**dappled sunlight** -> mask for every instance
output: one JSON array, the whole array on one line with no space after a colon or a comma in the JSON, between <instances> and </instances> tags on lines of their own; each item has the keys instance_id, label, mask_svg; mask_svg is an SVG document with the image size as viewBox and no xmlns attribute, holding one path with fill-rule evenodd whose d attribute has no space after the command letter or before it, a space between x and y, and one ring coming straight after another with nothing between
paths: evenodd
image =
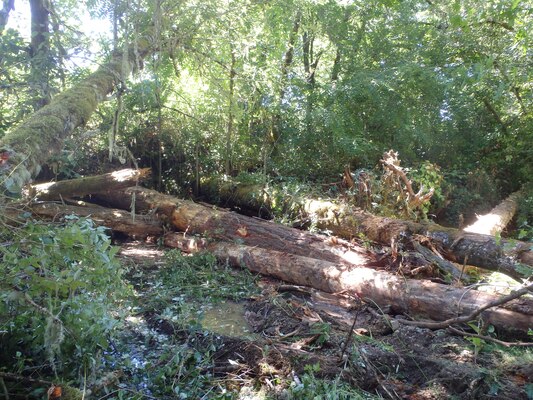
<instances>
[{"instance_id":1,"label":"dappled sunlight","mask_svg":"<svg viewBox=\"0 0 533 400\"><path fill-rule=\"evenodd\" d=\"M164 252L156 247L136 246L129 246L127 247L122 247L120 251L120 255L133 258L135 257L153 259L158 259L164 256Z\"/></svg>"},{"instance_id":2,"label":"dappled sunlight","mask_svg":"<svg viewBox=\"0 0 533 400\"><path fill-rule=\"evenodd\" d=\"M111 173L111 175L115 181L120 182L126 181L126 180L130 179L138 174L137 170L131 169L126 169L117 171Z\"/></svg>"},{"instance_id":3,"label":"dappled sunlight","mask_svg":"<svg viewBox=\"0 0 533 400\"><path fill-rule=\"evenodd\" d=\"M497 231L501 229L502 221L502 217L499 215L490 213L485 215L479 216L475 223L465 228L464 231L466 232L482 234L493 234L495 230Z\"/></svg>"},{"instance_id":4,"label":"dappled sunlight","mask_svg":"<svg viewBox=\"0 0 533 400\"><path fill-rule=\"evenodd\" d=\"M344 253L339 255L342 259L350 263L351 264L359 266L363 266L368 262L368 258L365 256L361 254L352 251L348 251Z\"/></svg>"}]
</instances>

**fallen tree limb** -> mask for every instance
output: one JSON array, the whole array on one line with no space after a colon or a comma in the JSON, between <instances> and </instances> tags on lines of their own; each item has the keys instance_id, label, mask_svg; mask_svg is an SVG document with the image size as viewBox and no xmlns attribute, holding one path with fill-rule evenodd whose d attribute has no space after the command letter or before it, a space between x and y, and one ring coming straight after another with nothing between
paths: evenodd
<instances>
[{"instance_id":1,"label":"fallen tree limb","mask_svg":"<svg viewBox=\"0 0 533 400\"><path fill-rule=\"evenodd\" d=\"M424 281L406 280L391 274L364 267L348 267L329 262L287 253L225 242L200 242L195 243L196 252L204 247L221 260L228 262L232 265L246 268L254 272L272 276L295 284L308 286L331 293L346 291L356 294L362 299L369 298L381 307L389 306L393 312L440 321L447 320L465 315L470 316L482 306L491 302L498 303L501 297L471 290L455 288L445 285ZM519 331L523 334L533 326L533 299L523 298L482 310L481 315L486 321L503 331ZM182 234L173 233L165 236L165 244L171 247L190 248L189 240Z\"/></svg>"},{"instance_id":2,"label":"fallen tree limb","mask_svg":"<svg viewBox=\"0 0 533 400\"><path fill-rule=\"evenodd\" d=\"M301 198L286 199L286 209L298 210L300 221L308 221L321 230L328 231L337 236L347 239L357 238L361 235L368 239L384 245L390 245L393 240L397 241L417 235L426 236L441 250L440 252L447 260L461 264L465 263L488 270L501 272L519 281L533 275L533 249L531 244L518 241L501 239L486 235L467 232L456 229L444 227L430 222L422 223L376 216L347 205L341 205L329 200ZM273 200L267 189L258 185L243 185L226 183L218 194L221 199L233 205L240 205L248 208L258 205L263 198L262 207L269 210ZM214 183L209 185L209 193L215 193Z\"/></svg>"},{"instance_id":3,"label":"fallen tree limb","mask_svg":"<svg viewBox=\"0 0 533 400\"><path fill-rule=\"evenodd\" d=\"M123 210L111 209L107 209L99 207L85 207L66 205L62 205L54 203L40 203L29 206L23 210L11 207L4 209L4 215L9 218L8 223L13 224L21 222L20 215L25 212L30 212L35 216L43 219L55 221L68 215L77 215L81 217L89 217L98 225L102 225L108 227L114 231L122 233L129 236L136 237L159 236L164 232L161 223L158 219L153 220L144 215L137 215L134 220L131 214Z\"/></svg>"},{"instance_id":4,"label":"fallen tree limb","mask_svg":"<svg viewBox=\"0 0 533 400\"><path fill-rule=\"evenodd\" d=\"M533 342L508 342L496 339L496 338L484 335L476 334L463 331L450 326L446 329L453 333L465 337L473 337L492 342L500 345L506 347L533 347Z\"/></svg>"},{"instance_id":5,"label":"fallen tree limb","mask_svg":"<svg viewBox=\"0 0 533 400\"><path fill-rule=\"evenodd\" d=\"M32 186L30 190L30 197L42 200L59 200L66 197L82 197L91 194L110 191L135 185L139 181L150 175L150 168L136 170L134 169L125 169L101 175L80 178L39 184Z\"/></svg>"},{"instance_id":6,"label":"fallen tree limb","mask_svg":"<svg viewBox=\"0 0 533 400\"><path fill-rule=\"evenodd\" d=\"M403 319L399 319L397 320L403 324L432 329L443 329L455 324L465 323L473 320L486 310L505 304L526 294L531 292L533 289L533 284L532 284L515 291L514 291L509 294L492 300L480 306L469 314L458 317L448 319L440 322L426 321L410 321Z\"/></svg>"}]
</instances>

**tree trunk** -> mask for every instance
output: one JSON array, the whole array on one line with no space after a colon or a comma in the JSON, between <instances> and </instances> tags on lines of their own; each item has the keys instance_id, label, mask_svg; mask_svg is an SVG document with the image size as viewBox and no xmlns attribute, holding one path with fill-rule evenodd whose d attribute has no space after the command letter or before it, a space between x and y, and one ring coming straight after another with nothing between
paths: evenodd
<instances>
[{"instance_id":1,"label":"tree trunk","mask_svg":"<svg viewBox=\"0 0 533 400\"><path fill-rule=\"evenodd\" d=\"M218 240L232 241L250 246L257 246L328 261L345 265L369 265L376 262L375 256L363 248L354 246L340 240L332 240L328 242L328 238L324 236L313 234L255 218L248 217L214 207L210 207L159 193L155 191L139 187L99 194L92 197L97 200L102 200L115 207L129 209L132 202L131 196L135 196L135 210L139 212L156 210L158 214L162 215L179 230L184 232L202 234Z\"/></svg>"},{"instance_id":2,"label":"tree trunk","mask_svg":"<svg viewBox=\"0 0 533 400\"><path fill-rule=\"evenodd\" d=\"M114 88L118 78L130 73L134 66L136 57L132 54L129 58L128 71L122 70L125 65L122 54L116 52L109 62L71 88L56 96L51 103L37 111L0 139L0 152L2 156L2 162L0 166L0 191L14 194L18 194L23 186L39 173L42 165L53 155L59 153L63 147L63 141L72 134L75 128L86 123L98 105ZM148 46L144 43L139 43L139 54L142 58L149 52Z\"/></svg>"},{"instance_id":3,"label":"tree trunk","mask_svg":"<svg viewBox=\"0 0 533 400\"><path fill-rule=\"evenodd\" d=\"M23 222L20 217L23 212L31 212L35 217L47 220L57 220L69 215L76 215L82 217L88 217L94 221L97 225L105 226L116 232L119 232L128 236L138 238L144 238L148 236L159 236L164 233L161 223L158 219L153 220L144 215L137 215L133 218L130 212L115 209L111 209L95 206L85 207L65 205L61 205L53 203L41 203L32 205L24 209L18 209L10 206L4 209L4 216L7 217L6 223L13 225Z\"/></svg>"},{"instance_id":4,"label":"tree trunk","mask_svg":"<svg viewBox=\"0 0 533 400\"><path fill-rule=\"evenodd\" d=\"M518 208L519 202L522 196L520 191L518 191L513 193L495 207L487 214L479 216L478 217L476 222L463 229L466 232L483 234L495 236L503 231L503 230L513 218Z\"/></svg>"},{"instance_id":5,"label":"tree trunk","mask_svg":"<svg viewBox=\"0 0 533 400\"><path fill-rule=\"evenodd\" d=\"M30 47L31 59L31 80L30 85L33 98L33 107L35 112L49 103L51 94L50 87L50 71L52 67L52 62L50 52L50 40L49 21L50 17L49 6L46 0L30 0L31 18L31 43Z\"/></svg>"},{"instance_id":6,"label":"tree trunk","mask_svg":"<svg viewBox=\"0 0 533 400\"><path fill-rule=\"evenodd\" d=\"M293 216L303 221L310 221L320 229L329 231L334 235L347 239L358 237L362 234L368 239L384 245L388 245L403 238L414 238L418 235L430 238L445 258L453 262L462 263L493 271L498 271L519 280L526 278L533 273L533 251L530 244L518 241L500 239L487 235L465 232L431 223L420 223L376 216L348 206L335 204L331 201L301 198L289 198L283 208L295 210ZM272 197L269 190L259 185L241 185L225 181L220 187L218 194L219 199L230 201L232 205L243 205L250 208L256 205L269 209L275 200L279 209L281 201ZM209 193L216 193L216 184L209 184Z\"/></svg>"},{"instance_id":7,"label":"tree trunk","mask_svg":"<svg viewBox=\"0 0 533 400\"><path fill-rule=\"evenodd\" d=\"M425 281L409 280L387 273L364 267L356 267L346 268L330 262L268 249L251 247L239 244L217 242L212 243L184 238L183 234L170 234L165 237L165 244L170 247L175 247L191 252L207 249L219 259L234 265L300 285L310 286L320 290L332 293L345 291L357 294L360 298L369 300L381 307L391 307L392 312L396 314L401 313L441 321L463 315L468 315L483 305L498 298L492 295L467 289L454 288L449 286ZM533 300L522 298L499 307L489 309L482 313L482 319L501 330L527 332L533 325Z\"/></svg>"},{"instance_id":8,"label":"tree trunk","mask_svg":"<svg viewBox=\"0 0 533 400\"><path fill-rule=\"evenodd\" d=\"M63 198L78 197L82 197L87 195L110 191L128 187L149 176L150 172L149 168L139 170L129 169L125 169L101 175L91 176L75 179L40 184L31 186L30 196L42 200L59 200Z\"/></svg>"},{"instance_id":9,"label":"tree trunk","mask_svg":"<svg viewBox=\"0 0 533 400\"><path fill-rule=\"evenodd\" d=\"M4 29L8 22L9 18L10 11L14 10L14 0L3 0L2 5L2 9L0 9L0 35L3 34Z\"/></svg>"}]
</instances>

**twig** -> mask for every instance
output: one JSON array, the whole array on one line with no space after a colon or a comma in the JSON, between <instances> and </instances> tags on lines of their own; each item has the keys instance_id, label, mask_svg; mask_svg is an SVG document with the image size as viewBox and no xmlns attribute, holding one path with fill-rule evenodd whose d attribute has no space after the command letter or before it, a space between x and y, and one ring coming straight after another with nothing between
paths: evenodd
<instances>
[{"instance_id":1,"label":"twig","mask_svg":"<svg viewBox=\"0 0 533 400\"><path fill-rule=\"evenodd\" d=\"M10 399L9 393L7 387L3 378L1 376L0 378L0 385L3 391L5 399L8 400Z\"/></svg>"},{"instance_id":2,"label":"twig","mask_svg":"<svg viewBox=\"0 0 533 400\"><path fill-rule=\"evenodd\" d=\"M16 374L4 372L0 372L0 378L5 378L6 380L24 382L35 384L50 386L54 383L50 381L49 381L31 378Z\"/></svg>"},{"instance_id":3,"label":"twig","mask_svg":"<svg viewBox=\"0 0 533 400\"><path fill-rule=\"evenodd\" d=\"M450 326L447 328L449 331L462 336L474 337L479 338L486 341L490 341L505 347L533 347L533 342L508 342L502 341L492 337L483 335L465 332Z\"/></svg>"},{"instance_id":4,"label":"twig","mask_svg":"<svg viewBox=\"0 0 533 400\"><path fill-rule=\"evenodd\" d=\"M450 327L451 325L468 322L472 320L483 312L488 309L502 305L520 297L529 292L533 291L533 284L524 287L498 299L489 302L473 311L473 312L467 315L449 319L440 322L428 321L410 321L399 318L396 320L403 324L408 325L432 329L442 329Z\"/></svg>"}]
</instances>

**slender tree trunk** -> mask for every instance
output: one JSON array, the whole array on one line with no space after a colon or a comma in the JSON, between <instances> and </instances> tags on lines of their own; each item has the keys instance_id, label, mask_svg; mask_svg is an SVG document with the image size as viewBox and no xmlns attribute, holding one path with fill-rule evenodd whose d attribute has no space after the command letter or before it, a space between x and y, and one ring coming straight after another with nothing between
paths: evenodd
<instances>
[{"instance_id":1,"label":"slender tree trunk","mask_svg":"<svg viewBox=\"0 0 533 400\"><path fill-rule=\"evenodd\" d=\"M9 19L9 15L12 10L14 10L14 0L3 0L2 5L2 9L0 9L0 35L3 34L4 29L7 24Z\"/></svg>"},{"instance_id":2,"label":"slender tree trunk","mask_svg":"<svg viewBox=\"0 0 533 400\"><path fill-rule=\"evenodd\" d=\"M50 83L50 71L52 67L52 62L50 52L49 9L47 0L30 0L31 18L31 43L30 47L31 53L31 81L30 85L33 94L36 94L33 103L33 108L36 111L48 104L51 98Z\"/></svg>"},{"instance_id":3,"label":"slender tree trunk","mask_svg":"<svg viewBox=\"0 0 533 400\"><path fill-rule=\"evenodd\" d=\"M115 53L109 62L71 88L58 95L47 105L30 116L0 139L0 151L3 155L3 161L0 167L0 191L14 194L20 192L22 187L40 172L42 166L51 156L60 152L63 147L63 141L73 133L74 129L87 122L99 103L104 100L107 94L113 91L118 77L129 74L134 66L135 54L129 57L128 71L123 70L124 65L122 53ZM139 56L144 57L150 50L147 45L139 44Z\"/></svg>"},{"instance_id":4,"label":"slender tree trunk","mask_svg":"<svg viewBox=\"0 0 533 400\"><path fill-rule=\"evenodd\" d=\"M297 39L301 21L302 13L298 11L294 19L293 26L290 33L286 51L284 55L281 67L280 86L279 91L277 108L272 117L271 124L271 129L268 142L270 147L270 152L274 152L275 154L280 137L282 119L281 116L281 110L286 91L286 87L289 71L292 65L294 57L294 48Z\"/></svg>"},{"instance_id":5,"label":"slender tree trunk","mask_svg":"<svg viewBox=\"0 0 533 400\"><path fill-rule=\"evenodd\" d=\"M226 136L226 150L225 171L227 176L230 176L232 171L232 143L233 137L234 101L234 89L236 73L235 66L236 68L236 59L234 50L231 50L231 60L229 78L229 87L228 114L228 118Z\"/></svg>"}]
</instances>

